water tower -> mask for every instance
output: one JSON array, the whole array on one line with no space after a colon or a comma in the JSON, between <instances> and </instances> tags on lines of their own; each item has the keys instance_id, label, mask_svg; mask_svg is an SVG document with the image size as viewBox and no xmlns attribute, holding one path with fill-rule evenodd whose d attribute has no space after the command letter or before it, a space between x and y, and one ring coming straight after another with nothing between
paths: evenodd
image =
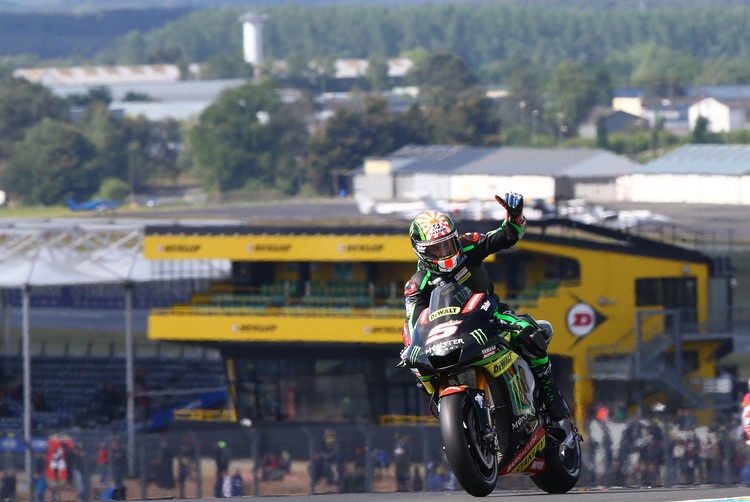
<instances>
[{"instance_id":1,"label":"water tower","mask_svg":"<svg viewBox=\"0 0 750 502\"><path fill-rule=\"evenodd\" d=\"M262 29L262 23L267 19L267 15L249 12L243 15L239 18L243 26L243 52L245 62L258 66L262 64L263 60Z\"/></svg>"}]
</instances>

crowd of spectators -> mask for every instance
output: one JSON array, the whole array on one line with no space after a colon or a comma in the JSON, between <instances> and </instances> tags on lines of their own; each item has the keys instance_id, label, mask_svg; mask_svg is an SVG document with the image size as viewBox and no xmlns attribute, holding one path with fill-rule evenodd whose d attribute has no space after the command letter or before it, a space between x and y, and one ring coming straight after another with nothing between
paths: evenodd
<instances>
[{"instance_id":1,"label":"crowd of spectators","mask_svg":"<svg viewBox=\"0 0 750 502\"><path fill-rule=\"evenodd\" d=\"M747 481L743 480L742 472L749 464L750 458L738 412L721 414L722 421L716 420L706 425L700 425L695 415L690 409L682 408L672 413L660 412L648 417L630 414L621 406L610 407L601 405L590 410L586 415L583 426L584 441L582 445L583 462L582 477L578 485L606 487L647 486L750 483L750 475Z\"/></svg>"}]
</instances>

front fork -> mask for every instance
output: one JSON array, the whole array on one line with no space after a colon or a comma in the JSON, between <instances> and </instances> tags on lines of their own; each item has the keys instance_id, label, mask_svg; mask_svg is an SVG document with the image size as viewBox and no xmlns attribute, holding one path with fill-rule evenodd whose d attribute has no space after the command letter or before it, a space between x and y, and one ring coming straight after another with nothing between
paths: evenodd
<instances>
[{"instance_id":1,"label":"front fork","mask_svg":"<svg viewBox=\"0 0 750 502\"><path fill-rule=\"evenodd\" d=\"M484 447L489 448L496 452L499 447L497 436L491 421L491 409L487 406L487 402L484 390L478 389L468 388L465 390L475 408L478 417L481 434L481 440Z\"/></svg>"},{"instance_id":2,"label":"front fork","mask_svg":"<svg viewBox=\"0 0 750 502\"><path fill-rule=\"evenodd\" d=\"M476 388L465 385L461 385L463 388L462 392L466 392L475 409L479 421L480 433L480 438L484 447L495 452L499 452L499 443L495 429L492 424L491 414L494 410L488 405L487 396L490 391L488 385L486 374L479 368L474 368L474 376ZM447 375L441 375L438 382L438 391L433 394L433 396L442 396L443 392L451 385Z\"/></svg>"}]
</instances>

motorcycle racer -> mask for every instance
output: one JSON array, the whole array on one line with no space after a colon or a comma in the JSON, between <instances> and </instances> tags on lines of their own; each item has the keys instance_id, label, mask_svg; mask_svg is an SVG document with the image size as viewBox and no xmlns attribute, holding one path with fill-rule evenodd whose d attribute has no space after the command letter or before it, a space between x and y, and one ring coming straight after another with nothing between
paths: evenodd
<instances>
[{"instance_id":1,"label":"motorcycle racer","mask_svg":"<svg viewBox=\"0 0 750 502\"><path fill-rule=\"evenodd\" d=\"M505 199L495 195L496 201L505 208L507 216L498 228L484 235L476 232L459 235L453 221L446 215L438 211L426 211L415 218L411 224L409 234L413 250L418 256L417 271L406 283L404 290L406 317L403 334L404 345L410 345L413 331L422 311L429 306L430 295L436 280L452 280L464 285L476 293L486 293L494 298L500 306L495 314L499 320L511 325L511 340L517 351L529 365L539 389L540 396L551 419L557 421L561 420L567 415L567 409L552 378L552 369L547 353L547 346L552 333L551 325L545 321L536 321L528 314L517 315L494 294L494 285L483 263L487 256L511 247L523 237L527 224L523 212L523 196L513 192L505 194Z\"/></svg>"}]
</instances>

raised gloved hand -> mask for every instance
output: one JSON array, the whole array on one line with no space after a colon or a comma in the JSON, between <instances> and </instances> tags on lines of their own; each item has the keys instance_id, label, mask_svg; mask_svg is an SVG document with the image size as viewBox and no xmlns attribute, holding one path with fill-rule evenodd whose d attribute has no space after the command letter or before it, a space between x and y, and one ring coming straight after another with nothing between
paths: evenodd
<instances>
[{"instance_id":1,"label":"raised gloved hand","mask_svg":"<svg viewBox=\"0 0 750 502\"><path fill-rule=\"evenodd\" d=\"M523 211L523 195L511 192L505 194L505 199L495 194L496 201L503 206L507 213L507 220L521 227L524 232L526 229L526 220L522 213Z\"/></svg>"}]
</instances>

